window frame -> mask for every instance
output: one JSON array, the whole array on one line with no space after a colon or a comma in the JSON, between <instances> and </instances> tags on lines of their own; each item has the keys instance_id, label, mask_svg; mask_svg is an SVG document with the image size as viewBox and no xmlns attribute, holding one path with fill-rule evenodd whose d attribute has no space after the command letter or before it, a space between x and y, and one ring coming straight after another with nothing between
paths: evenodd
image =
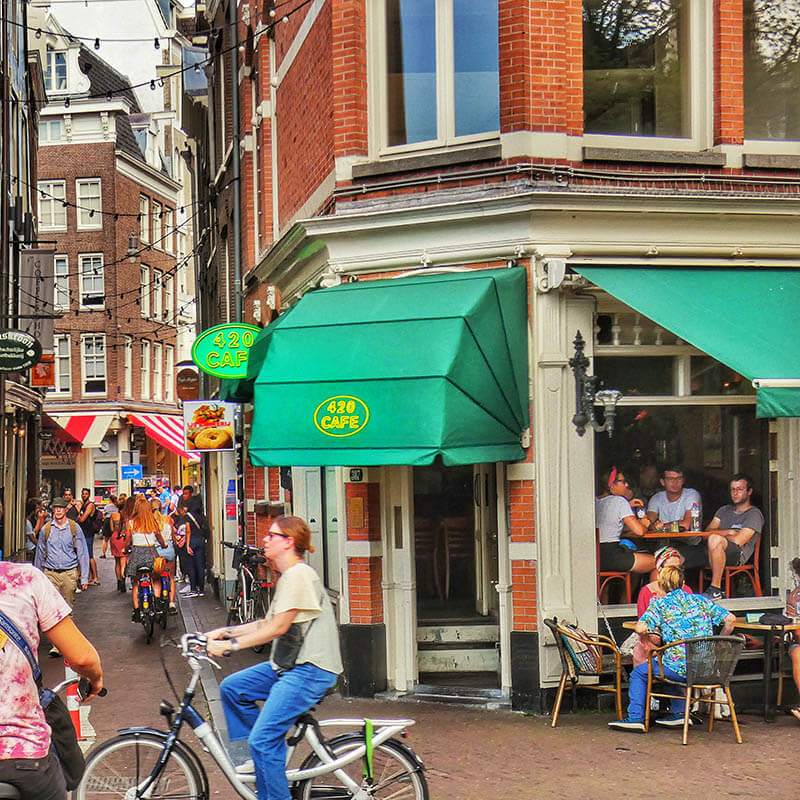
<instances>
[{"instance_id":1,"label":"window frame","mask_svg":"<svg viewBox=\"0 0 800 800\"><path fill-rule=\"evenodd\" d=\"M175 297L174 293L175 285L175 280L173 274L165 273L163 278L164 298L164 324L175 325Z\"/></svg>"},{"instance_id":2,"label":"window frame","mask_svg":"<svg viewBox=\"0 0 800 800\"><path fill-rule=\"evenodd\" d=\"M175 222L175 213L173 208L169 207L164 207L163 232L163 249L170 254L175 254L174 238Z\"/></svg>"},{"instance_id":3,"label":"window frame","mask_svg":"<svg viewBox=\"0 0 800 800\"><path fill-rule=\"evenodd\" d=\"M68 85L68 66L67 51L55 48L47 47L45 53L45 62L43 66L43 74L45 92L58 93L66 92ZM59 55L63 58L63 85L53 85L53 77L57 77L57 65L51 62L56 60Z\"/></svg>"},{"instance_id":4,"label":"window frame","mask_svg":"<svg viewBox=\"0 0 800 800\"><path fill-rule=\"evenodd\" d=\"M102 178L77 178L75 182L76 192L76 226L78 230L101 230L103 226L102 203ZM97 194L83 195L81 191L95 184L97 185ZM89 211L85 210L86 206L91 204L95 199L97 203L97 208L90 207ZM89 215L93 211L92 216Z\"/></svg>"},{"instance_id":5,"label":"window frame","mask_svg":"<svg viewBox=\"0 0 800 800\"><path fill-rule=\"evenodd\" d=\"M105 287L104 264L104 256L102 252L96 252L92 253L78 253L79 310L100 311L105 310ZM84 280L86 279L93 281L99 279L101 287L101 291L84 292ZM90 275L85 273L85 262L91 259L99 259L99 273L94 273L95 267L91 267L93 274ZM90 303L85 303L85 297L90 297L97 296L101 298L102 302L98 304Z\"/></svg>"},{"instance_id":6,"label":"window frame","mask_svg":"<svg viewBox=\"0 0 800 800\"><path fill-rule=\"evenodd\" d=\"M140 400L150 400L151 396L151 384L150 380L151 358L151 341L144 339L141 342L140 353L141 357L140 372Z\"/></svg>"},{"instance_id":7,"label":"window frame","mask_svg":"<svg viewBox=\"0 0 800 800\"><path fill-rule=\"evenodd\" d=\"M150 201L148 196L141 194L139 196L139 238L140 244L146 244L150 243Z\"/></svg>"},{"instance_id":8,"label":"window frame","mask_svg":"<svg viewBox=\"0 0 800 800\"><path fill-rule=\"evenodd\" d=\"M142 318L146 319L150 318L151 301L150 297L151 285L151 273L149 265L141 264L140 267L140 310Z\"/></svg>"},{"instance_id":9,"label":"window frame","mask_svg":"<svg viewBox=\"0 0 800 800\"><path fill-rule=\"evenodd\" d=\"M453 0L435 0L436 38L436 119L437 135L436 139L398 145L388 145L388 110L386 105L388 96L387 51L386 41L387 29L385 0L368 5L367 25L368 31L367 65L368 83L368 130L369 152L371 158L385 159L402 155L433 150L448 150L472 146L478 143L501 141L499 124L497 130L459 136L455 136L455 107L454 28Z\"/></svg>"},{"instance_id":10,"label":"window frame","mask_svg":"<svg viewBox=\"0 0 800 800\"><path fill-rule=\"evenodd\" d=\"M69 281L69 256L66 254L56 254L54 257L54 283L53 306L55 312L64 312L69 311L71 303ZM63 296L64 302L59 302Z\"/></svg>"},{"instance_id":11,"label":"window frame","mask_svg":"<svg viewBox=\"0 0 800 800\"><path fill-rule=\"evenodd\" d=\"M152 356L151 360L152 368L152 380L153 400L159 402L163 400L163 346L161 342L153 342L152 347Z\"/></svg>"},{"instance_id":12,"label":"window frame","mask_svg":"<svg viewBox=\"0 0 800 800\"><path fill-rule=\"evenodd\" d=\"M66 180L41 180L37 182L39 226L40 230L67 230L68 224L66 202ZM50 220L46 222L42 203L52 204L51 213L49 214ZM54 213L57 209L55 203L60 204L63 215L63 223L58 219L58 215ZM57 198L55 190L59 186L63 192L63 198ZM46 193L47 197L42 197L42 192Z\"/></svg>"},{"instance_id":13,"label":"window frame","mask_svg":"<svg viewBox=\"0 0 800 800\"><path fill-rule=\"evenodd\" d=\"M162 297L163 283L163 271L155 268L152 271L152 286L151 315L152 319L161 322L163 313L163 301Z\"/></svg>"},{"instance_id":14,"label":"window frame","mask_svg":"<svg viewBox=\"0 0 800 800\"><path fill-rule=\"evenodd\" d=\"M108 365L107 356L106 337L105 333L94 332L81 334L81 397L103 397L107 395L108 391ZM87 391L86 386L88 378L87 373L87 368L89 357L87 353L87 344L91 338L102 342L103 348L102 358L104 389L95 391ZM95 353L91 358L100 361Z\"/></svg>"},{"instance_id":15,"label":"window frame","mask_svg":"<svg viewBox=\"0 0 800 800\"><path fill-rule=\"evenodd\" d=\"M163 205L158 201L152 200L152 213L151 215L152 225L151 229L152 233L152 239L151 243L154 248L159 249L164 249L164 244L162 240L163 232Z\"/></svg>"},{"instance_id":16,"label":"window frame","mask_svg":"<svg viewBox=\"0 0 800 800\"><path fill-rule=\"evenodd\" d=\"M48 389L48 395L63 397L72 397L72 376L71 337L69 333L55 333L53 337L54 381L54 386ZM66 379L67 388L63 389L59 389L59 381L62 376ZM59 343L66 343L66 354L59 354Z\"/></svg>"},{"instance_id":17,"label":"window frame","mask_svg":"<svg viewBox=\"0 0 800 800\"><path fill-rule=\"evenodd\" d=\"M164 348L165 363L164 376L164 401L168 403L174 402L175 357L175 350L174 346L167 344Z\"/></svg>"},{"instance_id":18,"label":"window frame","mask_svg":"<svg viewBox=\"0 0 800 800\"><path fill-rule=\"evenodd\" d=\"M124 339L123 350L123 397L130 400L133 396L133 337L125 335Z\"/></svg>"},{"instance_id":19,"label":"window frame","mask_svg":"<svg viewBox=\"0 0 800 800\"><path fill-rule=\"evenodd\" d=\"M43 145L61 143L63 139L63 124L61 119L55 118L47 118L39 121L39 135L38 144ZM54 138L51 134L51 131L54 126L58 126L58 136ZM43 131L47 132L43 135Z\"/></svg>"}]
</instances>

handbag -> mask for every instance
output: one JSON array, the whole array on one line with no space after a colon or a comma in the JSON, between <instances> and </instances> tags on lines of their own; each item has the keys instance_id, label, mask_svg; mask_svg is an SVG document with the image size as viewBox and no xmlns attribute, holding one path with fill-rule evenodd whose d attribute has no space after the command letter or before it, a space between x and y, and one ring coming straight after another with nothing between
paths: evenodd
<instances>
[{"instance_id":1,"label":"handbag","mask_svg":"<svg viewBox=\"0 0 800 800\"><path fill-rule=\"evenodd\" d=\"M316 619L315 617L303 630L304 623L292 623L287 631L277 639L271 655L271 659L281 672L293 669L303 644L305 637Z\"/></svg>"},{"instance_id":2,"label":"handbag","mask_svg":"<svg viewBox=\"0 0 800 800\"><path fill-rule=\"evenodd\" d=\"M58 756L65 779L67 790L71 791L77 787L85 771L85 760L77 739L77 735L68 710L64 702L49 689L43 689L41 671L29 643L10 618L0 611L0 627L17 646L28 660L39 694L40 703L44 711L46 721L50 727L52 744Z\"/></svg>"}]
</instances>

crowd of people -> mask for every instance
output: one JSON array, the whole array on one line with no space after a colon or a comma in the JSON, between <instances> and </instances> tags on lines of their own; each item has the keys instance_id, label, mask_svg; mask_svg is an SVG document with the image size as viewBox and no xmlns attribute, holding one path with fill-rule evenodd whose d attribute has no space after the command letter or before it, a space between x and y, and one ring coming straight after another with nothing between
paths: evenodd
<instances>
[{"instance_id":1,"label":"crowd of people","mask_svg":"<svg viewBox=\"0 0 800 800\"><path fill-rule=\"evenodd\" d=\"M678 465L668 465L661 471L659 481L661 488L648 498L636 497L630 482L622 470L613 467L602 474L599 481L595 518L599 537L600 570L651 574L652 581L656 579L654 551L674 533L697 531L698 537L683 537L675 543L687 571L707 568L710 572L710 584L705 594L713 600L723 599L722 579L725 567L746 564L753 558L756 543L764 528L764 518L761 511L751 503L754 482L747 474L739 473L732 476L728 485L731 502L718 508L709 522L703 527L703 502L698 491L684 486L684 469Z\"/></svg>"}]
</instances>

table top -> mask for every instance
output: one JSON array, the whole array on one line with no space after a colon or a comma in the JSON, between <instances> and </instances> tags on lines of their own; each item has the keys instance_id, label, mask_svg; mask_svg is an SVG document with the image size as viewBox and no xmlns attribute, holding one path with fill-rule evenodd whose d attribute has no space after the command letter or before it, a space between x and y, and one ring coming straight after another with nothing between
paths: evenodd
<instances>
[{"instance_id":1,"label":"table top","mask_svg":"<svg viewBox=\"0 0 800 800\"><path fill-rule=\"evenodd\" d=\"M773 625L757 623L749 623L743 618L737 617L734 625L734 629L744 630L765 631L769 631L773 629L781 629L785 631L796 631L800 630L800 621L784 624L786 625ZM623 622L623 628L630 630L634 630L637 620L628 620Z\"/></svg>"},{"instance_id":2,"label":"table top","mask_svg":"<svg viewBox=\"0 0 800 800\"><path fill-rule=\"evenodd\" d=\"M678 532L658 531L652 531L648 530L641 538L654 539L668 539L679 538L702 537L707 537L715 531L682 531Z\"/></svg>"}]
</instances>

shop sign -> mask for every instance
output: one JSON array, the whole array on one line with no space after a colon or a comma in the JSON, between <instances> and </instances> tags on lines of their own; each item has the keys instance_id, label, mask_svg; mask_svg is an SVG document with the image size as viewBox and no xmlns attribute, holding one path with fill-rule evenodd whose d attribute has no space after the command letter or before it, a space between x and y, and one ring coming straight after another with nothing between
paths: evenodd
<instances>
[{"instance_id":1,"label":"shop sign","mask_svg":"<svg viewBox=\"0 0 800 800\"><path fill-rule=\"evenodd\" d=\"M12 372L30 368L38 362L42 353L41 345L34 336L24 331L11 329L0 330L0 371L7 372Z\"/></svg>"},{"instance_id":2,"label":"shop sign","mask_svg":"<svg viewBox=\"0 0 800 800\"><path fill-rule=\"evenodd\" d=\"M53 387L55 383L54 354L42 354L40 361L31 368L30 385L40 387Z\"/></svg>"},{"instance_id":3,"label":"shop sign","mask_svg":"<svg viewBox=\"0 0 800 800\"><path fill-rule=\"evenodd\" d=\"M357 397L344 395L340 395L327 398L315 409L314 420L315 425L323 434L334 437L345 437L353 435L365 427L369 419L369 411L365 403Z\"/></svg>"},{"instance_id":4,"label":"shop sign","mask_svg":"<svg viewBox=\"0 0 800 800\"><path fill-rule=\"evenodd\" d=\"M41 429L37 435L39 440L44 441L49 441L54 439L55 434L53 430L49 429Z\"/></svg>"},{"instance_id":5,"label":"shop sign","mask_svg":"<svg viewBox=\"0 0 800 800\"><path fill-rule=\"evenodd\" d=\"M176 375L176 393L179 399L186 401L199 400L199 374L195 368L189 368L183 368L178 371Z\"/></svg>"},{"instance_id":6,"label":"shop sign","mask_svg":"<svg viewBox=\"0 0 800 800\"><path fill-rule=\"evenodd\" d=\"M186 451L217 451L234 449L234 414L237 404L217 401L200 401L196 402L185 402L183 406L186 443Z\"/></svg>"},{"instance_id":7,"label":"shop sign","mask_svg":"<svg viewBox=\"0 0 800 800\"><path fill-rule=\"evenodd\" d=\"M208 374L225 379L241 379L246 377L249 350L261 328L252 325L240 324L226 324L213 327L205 331L196 339L192 348L192 359L197 366Z\"/></svg>"}]
</instances>

